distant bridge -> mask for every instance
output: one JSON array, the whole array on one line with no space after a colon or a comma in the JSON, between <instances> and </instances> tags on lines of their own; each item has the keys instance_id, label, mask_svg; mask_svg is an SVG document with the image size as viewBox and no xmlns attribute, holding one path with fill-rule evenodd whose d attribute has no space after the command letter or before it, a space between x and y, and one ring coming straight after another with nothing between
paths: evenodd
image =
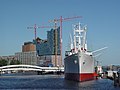
<instances>
[{"instance_id":1,"label":"distant bridge","mask_svg":"<svg viewBox=\"0 0 120 90\"><path fill-rule=\"evenodd\" d=\"M62 67L43 67L31 65L7 65L9 66L4 66L0 67L0 72L9 71L34 71L47 72L53 72L51 71L55 72L60 71L64 72L64 68Z\"/></svg>"}]
</instances>

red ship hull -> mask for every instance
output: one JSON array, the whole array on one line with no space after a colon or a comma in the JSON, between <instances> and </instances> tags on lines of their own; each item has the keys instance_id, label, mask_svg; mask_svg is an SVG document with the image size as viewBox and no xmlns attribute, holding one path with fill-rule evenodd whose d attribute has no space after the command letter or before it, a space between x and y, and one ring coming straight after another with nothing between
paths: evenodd
<instances>
[{"instance_id":1,"label":"red ship hull","mask_svg":"<svg viewBox=\"0 0 120 90\"><path fill-rule=\"evenodd\" d=\"M78 74L80 73L65 73L65 79L70 80L83 82L84 81L94 80L94 73L84 73Z\"/></svg>"}]
</instances>

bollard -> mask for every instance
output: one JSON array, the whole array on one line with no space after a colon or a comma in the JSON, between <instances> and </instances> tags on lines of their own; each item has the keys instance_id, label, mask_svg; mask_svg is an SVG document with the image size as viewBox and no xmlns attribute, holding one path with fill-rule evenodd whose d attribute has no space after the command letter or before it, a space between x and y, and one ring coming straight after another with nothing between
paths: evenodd
<instances>
[{"instance_id":1,"label":"bollard","mask_svg":"<svg viewBox=\"0 0 120 90\"><path fill-rule=\"evenodd\" d=\"M113 76L114 86L118 86L117 85L116 73L113 72Z\"/></svg>"}]
</instances>

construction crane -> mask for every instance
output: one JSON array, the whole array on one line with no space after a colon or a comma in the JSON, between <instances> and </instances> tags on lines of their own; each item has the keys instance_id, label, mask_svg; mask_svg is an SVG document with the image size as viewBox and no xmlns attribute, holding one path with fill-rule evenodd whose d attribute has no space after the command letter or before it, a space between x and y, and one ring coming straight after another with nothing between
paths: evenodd
<instances>
[{"instance_id":1,"label":"construction crane","mask_svg":"<svg viewBox=\"0 0 120 90\"><path fill-rule=\"evenodd\" d=\"M65 21L73 19L82 18L82 16L78 16L65 18L61 18L63 17L61 15L60 19L54 19L49 21L49 22L53 22L54 24L55 34L54 38L55 36L55 66L58 66L57 63L58 65L57 60L57 23L60 22L60 52L61 58L60 65L62 65L62 22Z\"/></svg>"},{"instance_id":2,"label":"construction crane","mask_svg":"<svg viewBox=\"0 0 120 90\"><path fill-rule=\"evenodd\" d=\"M27 29L34 29L35 41L36 39L36 28L37 30L36 23L35 25L31 27L27 27Z\"/></svg>"},{"instance_id":3,"label":"construction crane","mask_svg":"<svg viewBox=\"0 0 120 90\"><path fill-rule=\"evenodd\" d=\"M37 26L36 24L32 27L27 27L27 29L34 29L35 41L37 36L36 34L37 34L36 30L38 29L36 28L51 28L51 26Z\"/></svg>"}]
</instances>

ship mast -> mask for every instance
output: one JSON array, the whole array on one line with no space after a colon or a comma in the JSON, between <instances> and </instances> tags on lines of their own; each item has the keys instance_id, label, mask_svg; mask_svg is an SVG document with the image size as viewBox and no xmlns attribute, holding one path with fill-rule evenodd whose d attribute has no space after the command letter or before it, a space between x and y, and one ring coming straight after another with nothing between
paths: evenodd
<instances>
[{"instance_id":1,"label":"ship mast","mask_svg":"<svg viewBox=\"0 0 120 90\"><path fill-rule=\"evenodd\" d=\"M70 49L73 49L73 43L71 33L70 36Z\"/></svg>"},{"instance_id":2,"label":"ship mast","mask_svg":"<svg viewBox=\"0 0 120 90\"><path fill-rule=\"evenodd\" d=\"M73 26L74 32L74 51L76 54L79 50L81 52L86 51L87 47L86 34L86 28L87 30L86 26L82 27L81 28L81 24L79 23L78 23Z\"/></svg>"},{"instance_id":3,"label":"ship mast","mask_svg":"<svg viewBox=\"0 0 120 90\"><path fill-rule=\"evenodd\" d=\"M86 35L86 29L87 29L85 25L83 28L84 35L83 38L83 50L87 51L86 50L87 48Z\"/></svg>"},{"instance_id":4,"label":"ship mast","mask_svg":"<svg viewBox=\"0 0 120 90\"><path fill-rule=\"evenodd\" d=\"M74 47L74 51L76 54L76 41L75 30L75 25L73 26L74 28L74 34L73 32L74 36L74 45L73 43Z\"/></svg>"}]
</instances>

